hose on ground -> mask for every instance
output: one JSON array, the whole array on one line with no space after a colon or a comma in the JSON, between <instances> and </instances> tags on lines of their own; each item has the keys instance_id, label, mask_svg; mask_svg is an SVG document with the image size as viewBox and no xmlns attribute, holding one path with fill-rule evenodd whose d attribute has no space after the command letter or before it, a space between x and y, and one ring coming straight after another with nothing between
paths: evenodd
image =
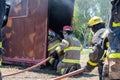
<instances>
[{"instance_id":1,"label":"hose on ground","mask_svg":"<svg viewBox=\"0 0 120 80\"><path fill-rule=\"evenodd\" d=\"M3 78L8 76L12 76L17 74L24 73L26 71L32 70L33 69L45 63L46 62L50 59L52 58L50 57L49 57L44 60L38 63L37 64L27 68L18 72L13 73L1 76L3 77Z\"/></svg>"},{"instance_id":2,"label":"hose on ground","mask_svg":"<svg viewBox=\"0 0 120 80\"><path fill-rule=\"evenodd\" d=\"M66 74L53 79L51 80L61 80L68 77L73 76L77 74L79 74L85 71L83 70L85 69L79 69L77 70Z\"/></svg>"}]
</instances>

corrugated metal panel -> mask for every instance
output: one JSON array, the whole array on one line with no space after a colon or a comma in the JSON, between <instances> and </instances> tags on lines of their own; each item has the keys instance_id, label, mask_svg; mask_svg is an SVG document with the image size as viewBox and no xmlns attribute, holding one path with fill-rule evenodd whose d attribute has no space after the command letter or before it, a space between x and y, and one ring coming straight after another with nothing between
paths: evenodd
<instances>
[{"instance_id":1,"label":"corrugated metal panel","mask_svg":"<svg viewBox=\"0 0 120 80\"><path fill-rule=\"evenodd\" d=\"M3 46L5 49L5 54L3 58L5 63L8 62L16 63L14 62L30 63L34 64L41 61L42 60L46 58L46 47L47 29L47 18L48 4L48 0L6 0L10 2L12 6L11 7L10 16L7 25L3 30Z\"/></svg>"}]
</instances>

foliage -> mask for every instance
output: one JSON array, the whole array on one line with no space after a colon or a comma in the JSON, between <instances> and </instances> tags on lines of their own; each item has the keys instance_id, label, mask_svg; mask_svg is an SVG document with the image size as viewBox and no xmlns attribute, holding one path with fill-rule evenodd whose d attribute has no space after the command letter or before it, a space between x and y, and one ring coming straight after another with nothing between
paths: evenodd
<instances>
[{"instance_id":1,"label":"foliage","mask_svg":"<svg viewBox=\"0 0 120 80\"><path fill-rule=\"evenodd\" d=\"M73 23L74 33L79 40L81 41L85 48L86 44L87 46L92 37L91 33L89 29L87 29L87 23L91 17L96 16L100 16L105 22L106 24L108 21L108 16L110 15L108 15L110 11L110 1L108 0L75 0L74 13L73 19Z\"/></svg>"}]
</instances>

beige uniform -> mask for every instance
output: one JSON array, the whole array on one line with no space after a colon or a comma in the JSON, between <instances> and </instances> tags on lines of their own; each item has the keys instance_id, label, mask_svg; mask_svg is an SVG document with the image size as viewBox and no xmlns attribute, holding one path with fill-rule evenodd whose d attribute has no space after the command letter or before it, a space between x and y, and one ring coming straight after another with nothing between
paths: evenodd
<instances>
[{"instance_id":1,"label":"beige uniform","mask_svg":"<svg viewBox=\"0 0 120 80\"><path fill-rule=\"evenodd\" d=\"M108 32L107 31L105 28L101 28L103 29L99 29L95 34L93 37L92 42L93 47L92 50L89 55L89 60L87 62L87 66L86 64L85 71L87 72L91 72L94 68L98 66L98 63L101 59L105 52L107 48L106 43L108 42L106 36Z\"/></svg>"},{"instance_id":2,"label":"beige uniform","mask_svg":"<svg viewBox=\"0 0 120 80\"><path fill-rule=\"evenodd\" d=\"M64 55L60 62L58 63L57 68L57 72L61 74L63 74L68 73L71 68L72 70L70 71L76 70L80 68L80 52L82 49L80 41L71 34L71 35L66 36L62 41L58 47L56 49L58 53L60 55L59 53L62 51L64 51L65 54Z\"/></svg>"}]
</instances>

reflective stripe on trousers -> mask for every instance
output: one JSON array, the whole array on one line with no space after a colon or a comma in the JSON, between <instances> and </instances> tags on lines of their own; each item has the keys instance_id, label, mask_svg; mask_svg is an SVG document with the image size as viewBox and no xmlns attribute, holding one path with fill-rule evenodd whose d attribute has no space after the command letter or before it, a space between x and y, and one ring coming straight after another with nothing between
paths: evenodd
<instances>
[{"instance_id":1,"label":"reflective stripe on trousers","mask_svg":"<svg viewBox=\"0 0 120 80\"><path fill-rule=\"evenodd\" d=\"M93 62L89 60L90 61L86 62L92 66L97 66L99 64L95 62Z\"/></svg>"}]
</instances>

